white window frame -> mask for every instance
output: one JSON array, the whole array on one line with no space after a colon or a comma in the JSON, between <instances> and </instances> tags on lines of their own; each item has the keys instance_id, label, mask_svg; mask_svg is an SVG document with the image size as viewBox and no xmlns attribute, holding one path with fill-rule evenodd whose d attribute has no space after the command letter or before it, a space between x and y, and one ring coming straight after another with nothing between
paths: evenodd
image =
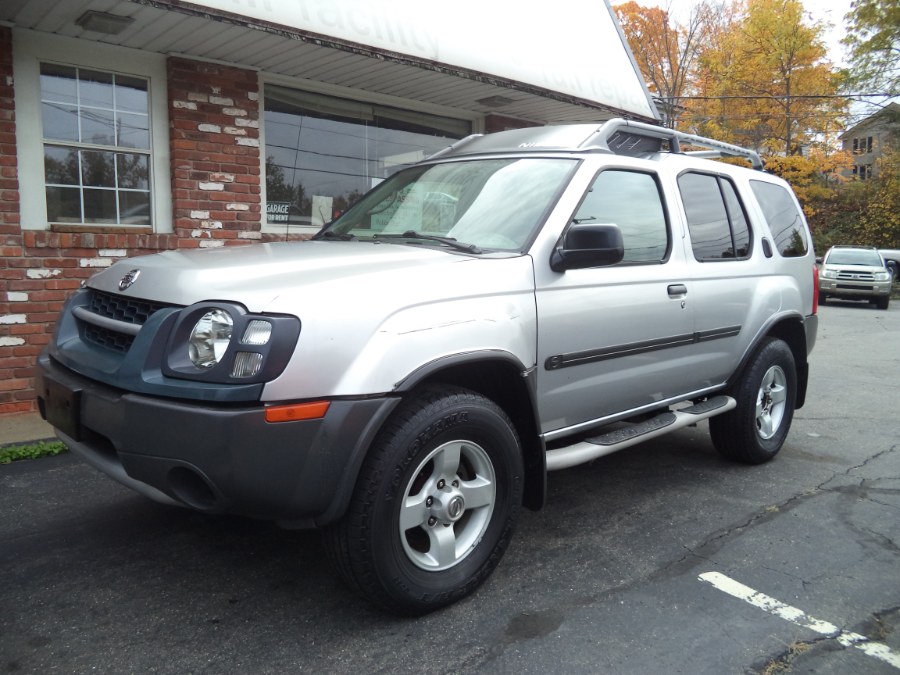
<instances>
[{"instance_id":1,"label":"white window frame","mask_svg":"<svg viewBox=\"0 0 900 675\"><path fill-rule=\"evenodd\" d=\"M154 233L173 233L166 74L166 56L96 42L50 35L22 29L13 29L13 69L15 84L16 132L20 201L21 226L23 230L45 230L51 228L47 216L46 194L44 178L44 147L40 97L40 62L53 62L149 79L150 145L151 166L150 187L151 221ZM82 223L66 223L61 226L90 227L91 231L101 231L105 229L145 231L147 226Z\"/></svg>"}]
</instances>

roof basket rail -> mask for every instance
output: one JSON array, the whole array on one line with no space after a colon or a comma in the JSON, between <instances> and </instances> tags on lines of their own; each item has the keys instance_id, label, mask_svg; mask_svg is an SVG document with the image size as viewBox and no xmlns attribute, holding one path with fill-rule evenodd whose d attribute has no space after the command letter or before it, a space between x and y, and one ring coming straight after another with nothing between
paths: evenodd
<instances>
[{"instance_id":1,"label":"roof basket rail","mask_svg":"<svg viewBox=\"0 0 900 675\"><path fill-rule=\"evenodd\" d=\"M740 157L749 160L753 168L759 170L763 170L763 161L757 152L735 145L667 128L620 118L615 118L606 122L587 140L582 145L583 149L592 148L619 154L627 154L628 149L639 146L639 139L644 138L667 142L671 153L680 153L682 143L704 148L708 150L689 154L706 157ZM624 141L622 139L636 139Z\"/></svg>"}]
</instances>

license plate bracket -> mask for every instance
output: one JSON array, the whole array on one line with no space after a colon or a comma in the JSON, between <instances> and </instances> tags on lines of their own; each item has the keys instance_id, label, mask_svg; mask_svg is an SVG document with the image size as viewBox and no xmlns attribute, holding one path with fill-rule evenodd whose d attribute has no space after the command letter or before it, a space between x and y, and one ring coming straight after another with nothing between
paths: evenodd
<instances>
[{"instance_id":1,"label":"license plate bracket","mask_svg":"<svg viewBox=\"0 0 900 675\"><path fill-rule=\"evenodd\" d=\"M48 422L64 434L76 441L80 440L80 418L81 390L68 388L52 380L45 378L43 382L42 398L45 415Z\"/></svg>"}]
</instances>

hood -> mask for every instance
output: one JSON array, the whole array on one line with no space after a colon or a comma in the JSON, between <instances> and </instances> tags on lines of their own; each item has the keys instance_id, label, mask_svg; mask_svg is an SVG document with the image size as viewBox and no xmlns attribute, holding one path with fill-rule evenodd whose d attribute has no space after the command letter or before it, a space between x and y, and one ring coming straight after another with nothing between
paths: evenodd
<instances>
[{"instance_id":1,"label":"hood","mask_svg":"<svg viewBox=\"0 0 900 675\"><path fill-rule=\"evenodd\" d=\"M250 312L279 311L279 298L289 297L295 311L298 297L323 294L332 295L342 287L351 287L357 297L372 293L382 293L401 284L408 290L412 280L445 275L437 272L472 262L474 257L425 246L362 242L302 241L187 251L179 250L121 260L91 278L87 285L92 288L121 295L172 304L187 305L206 300L224 300L242 303ZM133 283L123 290L120 286L124 276L138 271Z\"/></svg>"}]
</instances>

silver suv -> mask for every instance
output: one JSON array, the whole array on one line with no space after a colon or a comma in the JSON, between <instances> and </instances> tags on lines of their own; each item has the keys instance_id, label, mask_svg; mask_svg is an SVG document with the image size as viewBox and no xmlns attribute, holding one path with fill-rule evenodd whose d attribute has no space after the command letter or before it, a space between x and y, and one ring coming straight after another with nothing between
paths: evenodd
<instances>
[{"instance_id":1,"label":"silver suv","mask_svg":"<svg viewBox=\"0 0 900 675\"><path fill-rule=\"evenodd\" d=\"M727 458L755 465L776 456L807 393L808 360L816 335L817 274L810 236L797 200L785 182L763 171L755 152L653 126L615 120L606 123L527 129L466 138L437 156L390 176L309 241L201 251L175 251L123 261L91 278L68 302L50 346L39 360L41 410L73 451L117 480L158 501L213 513L234 513L279 521L288 527L323 527L336 567L350 585L384 608L404 614L424 613L464 597L488 577L509 543L521 507L540 508L545 501L548 472L572 467L708 418L713 445ZM752 170L705 159L707 154L743 156L756 166ZM684 152L687 143L707 150Z\"/></svg>"},{"instance_id":2,"label":"silver suv","mask_svg":"<svg viewBox=\"0 0 900 675\"><path fill-rule=\"evenodd\" d=\"M820 272L819 303L824 305L829 297L836 297L841 299L866 300L876 305L879 309L886 310L889 306L892 281L892 272L887 268L884 258L874 247L833 246L825 255Z\"/></svg>"}]
</instances>

